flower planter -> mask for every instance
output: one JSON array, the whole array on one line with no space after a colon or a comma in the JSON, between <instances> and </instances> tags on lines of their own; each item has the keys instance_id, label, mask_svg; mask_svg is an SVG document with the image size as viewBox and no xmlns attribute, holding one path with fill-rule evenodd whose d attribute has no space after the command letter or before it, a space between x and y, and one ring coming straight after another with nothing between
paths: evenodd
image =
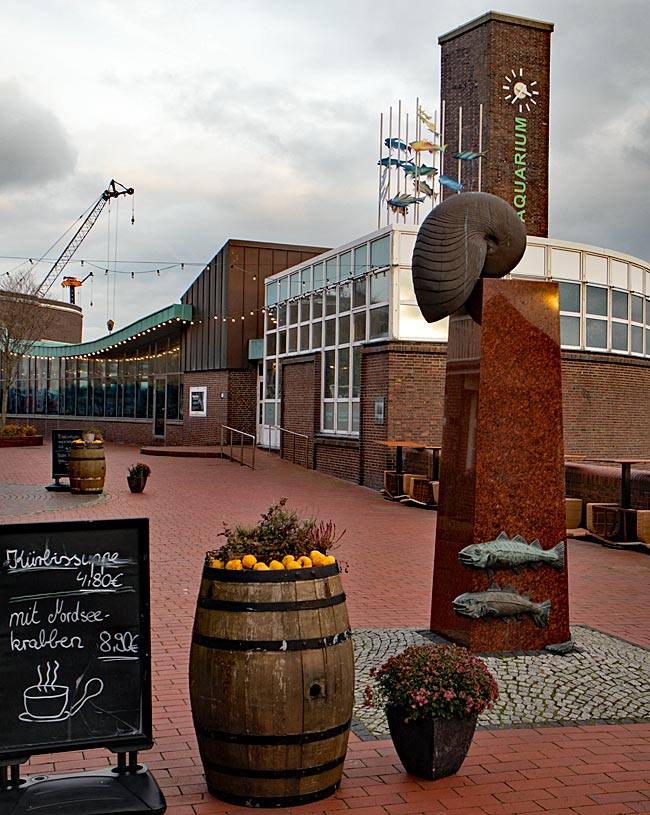
<instances>
[{"instance_id":1,"label":"flower planter","mask_svg":"<svg viewBox=\"0 0 650 815\"><path fill-rule=\"evenodd\" d=\"M34 435L32 436L0 436L0 448L18 447L37 446L43 446L43 435Z\"/></svg>"},{"instance_id":2,"label":"flower planter","mask_svg":"<svg viewBox=\"0 0 650 815\"><path fill-rule=\"evenodd\" d=\"M143 477L133 476L128 475L127 480L129 488L132 493L142 493L146 485L147 477Z\"/></svg>"},{"instance_id":3,"label":"flower planter","mask_svg":"<svg viewBox=\"0 0 650 815\"><path fill-rule=\"evenodd\" d=\"M210 792L218 799L252 807L293 806L324 798L339 789L347 746L354 699L354 661L348 616L337 565L278 571L232 571L204 566L189 658L190 699L198 744Z\"/></svg>"},{"instance_id":4,"label":"flower planter","mask_svg":"<svg viewBox=\"0 0 650 815\"><path fill-rule=\"evenodd\" d=\"M463 763L471 744L477 721L477 714L469 719L454 718L450 719L439 718L404 721L409 711L401 708L387 707L386 712L390 732L398 757L408 773L417 777L431 780L445 777L455 774Z\"/></svg>"}]
</instances>

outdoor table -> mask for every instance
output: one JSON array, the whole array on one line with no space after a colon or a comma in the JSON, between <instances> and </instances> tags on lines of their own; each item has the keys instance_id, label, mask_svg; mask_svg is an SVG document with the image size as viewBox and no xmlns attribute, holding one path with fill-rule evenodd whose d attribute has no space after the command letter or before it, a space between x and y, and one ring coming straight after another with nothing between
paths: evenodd
<instances>
[{"instance_id":1,"label":"outdoor table","mask_svg":"<svg viewBox=\"0 0 650 815\"><path fill-rule=\"evenodd\" d=\"M403 448L418 450L426 449L426 445L410 441L400 441L389 440L387 441L379 441L376 443L389 448L394 448L396 451L396 464L395 471L398 476L404 474L403 465Z\"/></svg>"},{"instance_id":2,"label":"outdoor table","mask_svg":"<svg viewBox=\"0 0 650 815\"><path fill-rule=\"evenodd\" d=\"M405 440L387 440L377 442L378 444L391 449L395 449L396 454L395 473L397 488L388 490L388 492L394 499L402 497L402 477L404 473L403 449L408 449L421 451L429 449L432 453L432 461L429 469L428 480L438 480L439 470L439 457L441 446L429 445L417 442Z\"/></svg>"},{"instance_id":3,"label":"outdoor table","mask_svg":"<svg viewBox=\"0 0 650 815\"><path fill-rule=\"evenodd\" d=\"M628 510L631 506L631 464L649 464L650 460L645 460L629 458L615 459L612 463L621 464L621 507Z\"/></svg>"}]
</instances>

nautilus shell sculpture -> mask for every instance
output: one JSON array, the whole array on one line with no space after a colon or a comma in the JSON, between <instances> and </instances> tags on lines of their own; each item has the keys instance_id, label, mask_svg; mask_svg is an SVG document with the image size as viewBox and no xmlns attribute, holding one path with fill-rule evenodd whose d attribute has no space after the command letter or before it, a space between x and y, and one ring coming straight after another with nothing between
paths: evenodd
<instances>
[{"instance_id":1,"label":"nautilus shell sculpture","mask_svg":"<svg viewBox=\"0 0 650 815\"><path fill-rule=\"evenodd\" d=\"M480 278L485 277L499 278L509 273L523 256L526 246L526 234L524 226L514 209L504 200L490 193L462 193L449 198L432 210L420 227L413 252L412 265L413 282L418 305L427 322L434 322L452 314L466 304Z\"/></svg>"}]
</instances>

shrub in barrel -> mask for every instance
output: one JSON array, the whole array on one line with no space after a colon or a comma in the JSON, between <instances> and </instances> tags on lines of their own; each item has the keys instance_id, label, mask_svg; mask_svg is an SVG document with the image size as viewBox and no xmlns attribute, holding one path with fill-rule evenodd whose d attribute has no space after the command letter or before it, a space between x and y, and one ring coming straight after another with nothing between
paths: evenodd
<instances>
[{"instance_id":1,"label":"shrub in barrel","mask_svg":"<svg viewBox=\"0 0 650 815\"><path fill-rule=\"evenodd\" d=\"M351 634L338 565L327 552L337 539L334 524L301 519L286 507L286 498L268 509L254 529L225 529L226 545L207 553L197 605L190 657L190 696L196 735L210 793L223 800L250 806L291 806L318 800L334 792L340 785L354 700L354 667Z\"/></svg>"}]
</instances>

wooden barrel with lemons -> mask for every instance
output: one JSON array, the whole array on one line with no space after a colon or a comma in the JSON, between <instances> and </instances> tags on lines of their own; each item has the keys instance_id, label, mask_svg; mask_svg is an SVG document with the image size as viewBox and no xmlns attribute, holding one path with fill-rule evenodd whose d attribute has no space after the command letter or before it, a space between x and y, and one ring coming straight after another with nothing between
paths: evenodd
<instances>
[{"instance_id":1,"label":"wooden barrel with lemons","mask_svg":"<svg viewBox=\"0 0 650 815\"><path fill-rule=\"evenodd\" d=\"M101 493L104 488L106 469L105 455L103 447L97 446L73 446L70 450L68 465L68 470L71 492L75 494L94 493Z\"/></svg>"},{"instance_id":2,"label":"wooden barrel with lemons","mask_svg":"<svg viewBox=\"0 0 650 815\"><path fill-rule=\"evenodd\" d=\"M243 805L261 807L298 805L326 797L339 789L354 703L354 665L350 625L337 564L280 571L233 571L205 566L198 599L190 655L190 697L195 730L209 790L216 798Z\"/></svg>"}]
</instances>

